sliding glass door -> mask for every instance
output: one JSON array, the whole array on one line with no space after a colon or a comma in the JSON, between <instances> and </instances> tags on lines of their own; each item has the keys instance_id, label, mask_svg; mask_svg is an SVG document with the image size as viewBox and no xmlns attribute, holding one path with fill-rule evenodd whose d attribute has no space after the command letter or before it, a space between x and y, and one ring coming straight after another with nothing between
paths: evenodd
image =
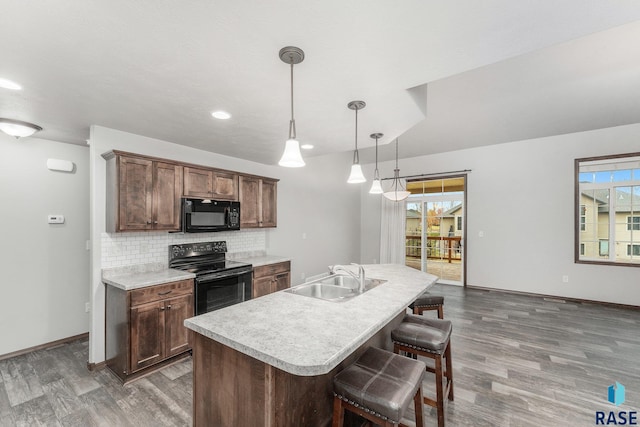
<instances>
[{"instance_id":1,"label":"sliding glass door","mask_svg":"<svg viewBox=\"0 0 640 427\"><path fill-rule=\"evenodd\" d=\"M406 265L438 276L441 283L464 284L464 254L463 250L465 223L464 195L465 181L464 177L442 179L408 182L406 187L413 193L407 201L406 234Z\"/></svg>"}]
</instances>

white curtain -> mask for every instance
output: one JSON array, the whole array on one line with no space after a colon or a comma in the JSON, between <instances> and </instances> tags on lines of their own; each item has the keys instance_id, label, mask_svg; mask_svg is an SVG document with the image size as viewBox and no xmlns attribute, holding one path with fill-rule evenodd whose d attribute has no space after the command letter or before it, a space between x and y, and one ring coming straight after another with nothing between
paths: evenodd
<instances>
[{"instance_id":1,"label":"white curtain","mask_svg":"<svg viewBox=\"0 0 640 427\"><path fill-rule=\"evenodd\" d=\"M406 205L406 201L396 202L390 201L382 195L381 224L380 261L380 263L386 263L405 264Z\"/></svg>"}]
</instances>

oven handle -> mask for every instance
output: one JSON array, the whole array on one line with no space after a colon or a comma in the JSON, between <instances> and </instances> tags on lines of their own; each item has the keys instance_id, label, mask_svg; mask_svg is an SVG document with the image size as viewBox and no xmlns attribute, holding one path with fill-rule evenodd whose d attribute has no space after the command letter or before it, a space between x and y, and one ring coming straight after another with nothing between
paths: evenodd
<instances>
[{"instance_id":1,"label":"oven handle","mask_svg":"<svg viewBox=\"0 0 640 427\"><path fill-rule=\"evenodd\" d=\"M247 274L247 273L251 273L252 269L237 271L225 273L224 272L205 275L200 277L196 277L196 283L198 284L209 281L231 277L235 277Z\"/></svg>"}]
</instances>

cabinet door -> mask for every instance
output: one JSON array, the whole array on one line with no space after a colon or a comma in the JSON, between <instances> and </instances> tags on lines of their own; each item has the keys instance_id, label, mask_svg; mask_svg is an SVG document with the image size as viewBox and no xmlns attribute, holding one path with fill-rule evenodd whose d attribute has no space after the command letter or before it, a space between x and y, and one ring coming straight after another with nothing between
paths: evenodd
<instances>
[{"instance_id":1,"label":"cabinet door","mask_svg":"<svg viewBox=\"0 0 640 427\"><path fill-rule=\"evenodd\" d=\"M150 303L132 307L130 312L131 318L131 358L130 371L132 372L158 362L164 358L164 350L165 334L164 303L160 301Z\"/></svg>"},{"instance_id":2,"label":"cabinet door","mask_svg":"<svg viewBox=\"0 0 640 427\"><path fill-rule=\"evenodd\" d=\"M180 229L181 202L182 182L183 171L181 166L168 163L156 162L153 168L154 173L153 186L153 228L156 230L163 230L176 231Z\"/></svg>"},{"instance_id":3,"label":"cabinet door","mask_svg":"<svg viewBox=\"0 0 640 427\"><path fill-rule=\"evenodd\" d=\"M269 180L262 180L261 191L262 216L261 227L277 227L277 182Z\"/></svg>"},{"instance_id":4,"label":"cabinet door","mask_svg":"<svg viewBox=\"0 0 640 427\"><path fill-rule=\"evenodd\" d=\"M153 228L152 219L152 193L153 171L153 161L131 157L122 156L118 158L119 182L119 193L118 202L119 202L117 231L125 231L148 230Z\"/></svg>"},{"instance_id":5,"label":"cabinet door","mask_svg":"<svg viewBox=\"0 0 640 427\"><path fill-rule=\"evenodd\" d=\"M277 274L274 279L274 283L275 289L273 289L273 292L279 291L290 287L290 272L282 272L284 273Z\"/></svg>"},{"instance_id":6,"label":"cabinet door","mask_svg":"<svg viewBox=\"0 0 640 427\"><path fill-rule=\"evenodd\" d=\"M243 176L239 176L239 196L241 207L241 228L254 228L260 226L261 216L261 204L260 200L261 196L261 180L257 178Z\"/></svg>"},{"instance_id":7,"label":"cabinet door","mask_svg":"<svg viewBox=\"0 0 640 427\"><path fill-rule=\"evenodd\" d=\"M268 276L266 277L258 278L254 278L252 285L252 298L255 298L266 295L272 292L272 288L273 276Z\"/></svg>"},{"instance_id":8,"label":"cabinet door","mask_svg":"<svg viewBox=\"0 0 640 427\"><path fill-rule=\"evenodd\" d=\"M213 173L213 197L216 199L238 201L238 176L235 174L223 172L216 172Z\"/></svg>"},{"instance_id":9,"label":"cabinet door","mask_svg":"<svg viewBox=\"0 0 640 427\"><path fill-rule=\"evenodd\" d=\"M184 196L189 197L212 198L213 177L213 173L211 170L188 167L184 166Z\"/></svg>"},{"instance_id":10,"label":"cabinet door","mask_svg":"<svg viewBox=\"0 0 640 427\"><path fill-rule=\"evenodd\" d=\"M193 299L193 294L185 295L165 300L164 304L165 312L165 334L166 358L183 352L190 348L188 329L184 325L184 320L194 316Z\"/></svg>"}]
</instances>

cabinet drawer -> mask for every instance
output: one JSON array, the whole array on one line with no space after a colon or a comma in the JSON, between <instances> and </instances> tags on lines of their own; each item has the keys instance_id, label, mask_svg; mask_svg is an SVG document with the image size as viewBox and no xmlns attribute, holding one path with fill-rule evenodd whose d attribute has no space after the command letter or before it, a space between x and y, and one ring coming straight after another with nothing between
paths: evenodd
<instances>
[{"instance_id":1,"label":"cabinet drawer","mask_svg":"<svg viewBox=\"0 0 640 427\"><path fill-rule=\"evenodd\" d=\"M272 276L276 274L285 272L290 270L290 261L283 262L261 266L255 267L253 268L254 277L258 278L266 276Z\"/></svg>"},{"instance_id":2,"label":"cabinet drawer","mask_svg":"<svg viewBox=\"0 0 640 427\"><path fill-rule=\"evenodd\" d=\"M189 279L185 280L173 282L160 285L151 286L130 291L130 303L132 307L138 305L163 299L170 298L175 296L193 293L194 287L193 279Z\"/></svg>"}]
</instances>

